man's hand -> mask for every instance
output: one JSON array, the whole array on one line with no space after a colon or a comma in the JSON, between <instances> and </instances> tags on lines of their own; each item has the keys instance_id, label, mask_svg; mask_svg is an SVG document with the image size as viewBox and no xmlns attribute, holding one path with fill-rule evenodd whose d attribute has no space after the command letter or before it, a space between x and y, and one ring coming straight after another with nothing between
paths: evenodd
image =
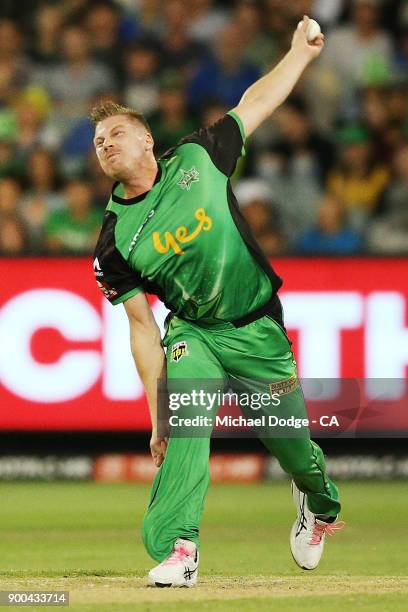
<instances>
[{"instance_id":1,"label":"man's hand","mask_svg":"<svg viewBox=\"0 0 408 612\"><path fill-rule=\"evenodd\" d=\"M273 114L276 108L285 101L292 91L306 67L311 61L319 56L324 46L324 34L319 34L310 44L307 40L307 31L310 19L305 15L302 25L294 32L291 49L273 70L257 81L247 89L238 105L233 110L240 118L247 137L255 131L263 121Z\"/></svg>"},{"instance_id":2,"label":"man's hand","mask_svg":"<svg viewBox=\"0 0 408 612\"><path fill-rule=\"evenodd\" d=\"M317 58L323 50L324 44L324 36L321 32L312 42L308 42L307 37L307 33L310 20L308 16L304 16L303 19L302 25L295 30L292 41L291 47L293 51L298 52L300 56L306 57L311 61Z\"/></svg>"},{"instance_id":3,"label":"man's hand","mask_svg":"<svg viewBox=\"0 0 408 612\"><path fill-rule=\"evenodd\" d=\"M167 438L162 437L158 437L156 433L153 430L152 435L150 442L150 447L153 460L156 467L160 467L164 459L167 447Z\"/></svg>"}]
</instances>

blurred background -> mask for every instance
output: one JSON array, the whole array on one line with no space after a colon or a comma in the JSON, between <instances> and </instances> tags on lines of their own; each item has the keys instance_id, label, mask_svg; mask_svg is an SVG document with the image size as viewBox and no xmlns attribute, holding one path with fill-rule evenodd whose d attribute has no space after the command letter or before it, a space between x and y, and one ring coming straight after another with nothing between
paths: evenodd
<instances>
[{"instance_id":1,"label":"blurred background","mask_svg":"<svg viewBox=\"0 0 408 612\"><path fill-rule=\"evenodd\" d=\"M408 252L408 123L407 90L408 46L408 9L404 0L280 0L221 2L206 0L123 0L115 2L107 0L25 1L2 1L0 11L0 251L3 256L75 254L91 253L111 185L99 169L92 150L93 131L88 111L98 100L109 98L130 105L145 114L155 135L157 156L176 143L179 138L201 126L211 124L238 103L246 88L277 63L290 46L293 29L305 13L319 20L328 40L321 59L309 67L288 102L252 137L234 178L238 200L260 243L269 255L300 254L400 254Z\"/></svg>"},{"instance_id":2,"label":"blurred background","mask_svg":"<svg viewBox=\"0 0 408 612\"><path fill-rule=\"evenodd\" d=\"M146 452L149 426L145 398L128 351L127 324L122 310L104 304L93 280L91 257L112 184L100 171L93 150L89 110L102 99L112 99L142 111L152 127L158 156L189 132L212 123L238 103L246 88L280 60L289 48L294 28L305 13L318 20L327 39L322 57L307 69L290 98L252 137L232 179L238 201L259 242L285 280L282 298L302 377L406 378L408 343L406 327L408 256L408 4L403 0L278 0L222 2L207 0L58 0L2 0L0 8L0 295L0 478L71 478L150 479L154 469L147 457L125 458L120 452ZM333 470L345 477L408 476L408 462L404 458L404 423L370 427L372 431L390 430L380 439L328 439L323 445L332 459ZM280 472L273 462L268 464L256 440L214 440L214 451L233 453L244 467L226 476L230 460L212 469L225 477L259 478ZM165 317L164 307L152 298L152 305L160 325ZM404 384L393 398L403 402ZM308 325L318 332L310 340ZM370 455L369 464L358 457Z\"/></svg>"}]
</instances>

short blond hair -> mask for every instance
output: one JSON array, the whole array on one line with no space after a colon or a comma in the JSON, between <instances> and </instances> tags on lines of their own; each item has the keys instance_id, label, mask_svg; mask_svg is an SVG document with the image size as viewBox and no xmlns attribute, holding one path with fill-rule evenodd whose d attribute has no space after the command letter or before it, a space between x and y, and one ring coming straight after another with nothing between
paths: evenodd
<instances>
[{"instance_id":1,"label":"short blond hair","mask_svg":"<svg viewBox=\"0 0 408 612\"><path fill-rule=\"evenodd\" d=\"M90 117L95 127L100 122L107 118L119 115L125 115L137 121L144 126L149 133L152 133L149 125L142 114L138 112L133 108L110 101L105 101L92 109Z\"/></svg>"}]
</instances>

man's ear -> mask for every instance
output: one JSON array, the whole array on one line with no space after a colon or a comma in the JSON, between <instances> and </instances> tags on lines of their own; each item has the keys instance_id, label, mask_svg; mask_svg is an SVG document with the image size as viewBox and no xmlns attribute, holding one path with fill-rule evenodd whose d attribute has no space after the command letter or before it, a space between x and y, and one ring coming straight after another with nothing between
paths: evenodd
<instances>
[{"instance_id":1,"label":"man's ear","mask_svg":"<svg viewBox=\"0 0 408 612\"><path fill-rule=\"evenodd\" d=\"M148 132L146 133L145 142L145 149L146 151L151 150L153 150L154 145L154 141L152 135Z\"/></svg>"}]
</instances>

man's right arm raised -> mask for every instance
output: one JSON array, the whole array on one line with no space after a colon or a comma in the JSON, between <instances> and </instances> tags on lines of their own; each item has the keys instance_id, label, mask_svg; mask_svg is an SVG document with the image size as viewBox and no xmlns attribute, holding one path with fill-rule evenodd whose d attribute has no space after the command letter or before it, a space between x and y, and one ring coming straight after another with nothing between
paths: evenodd
<instances>
[{"instance_id":1,"label":"man's right arm raised","mask_svg":"<svg viewBox=\"0 0 408 612\"><path fill-rule=\"evenodd\" d=\"M156 466L160 466L164 459L167 443L167 438L158 437L157 424L158 380L165 375L165 357L161 342L160 332L145 294L141 292L123 302L129 320L131 349L137 370L144 386L149 406L152 424L152 435L150 446L153 459Z\"/></svg>"}]
</instances>

